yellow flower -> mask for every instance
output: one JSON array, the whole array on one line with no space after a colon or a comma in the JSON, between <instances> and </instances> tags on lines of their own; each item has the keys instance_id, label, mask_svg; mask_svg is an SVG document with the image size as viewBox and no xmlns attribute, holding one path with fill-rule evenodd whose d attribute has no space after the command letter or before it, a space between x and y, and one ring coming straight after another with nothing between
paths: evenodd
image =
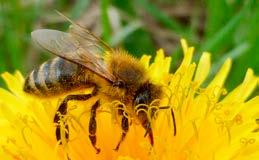
<instances>
[{"instance_id":1,"label":"yellow flower","mask_svg":"<svg viewBox=\"0 0 259 160\"><path fill-rule=\"evenodd\" d=\"M78 160L90 160L94 159L99 160L143 160L147 159L158 160L189 160L202 159L206 160L253 159L259 159L259 134L258 130L259 126L256 121L259 116L259 96L253 97L249 97L253 91L258 85L258 77L254 76L253 71L249 68L243 82L232 91L229 94L223 86L229 72L231 65L231 60L227 59L213 80L205 88L203 84L209 74L210 68L210 54L206 52L203 53L197 66L192 61L194 48L188 46L185 40L181 40L184 53L184 58L182 63L175 73L169 73L171 58L164 56L163 50L159 50L155 58L154 62L150 64L151 57L145 55L140 59L147 69L152 82L162 85L165 95L161 100L161 105L173 108L175 116L177 132L175 137L171 114L170 110L159 110L156 119L152 120L152 127L154 134L155 147L151 147L148 138L144 138L145 131L139 124L133 123L125 140L122 144L118 152L113 150L120 138L121 130L112 111L108 105L103 105L97 115L97 146L101 148L101 152L97 155L89 140L88 136L89 106L94 103L97 99L92 99L85 102L73 102L69 103L69 113L66 120L71 127L70 136L68 143L64 140L64 129L61 138L64 145L59 145L55 138L55 126L53 122L53 118L59 103L66 95L50 98L39 98L26 95L22 90L24 79L22 75L18 72L13 75L7 73L1 74L10 90L0 89L0 142L1 146L0 151L0 158L6 160L25 160L61 160L65 159ZM83 93L91 92L91 87L90 89L79 91Z\"/></svg>"}]
</instances>

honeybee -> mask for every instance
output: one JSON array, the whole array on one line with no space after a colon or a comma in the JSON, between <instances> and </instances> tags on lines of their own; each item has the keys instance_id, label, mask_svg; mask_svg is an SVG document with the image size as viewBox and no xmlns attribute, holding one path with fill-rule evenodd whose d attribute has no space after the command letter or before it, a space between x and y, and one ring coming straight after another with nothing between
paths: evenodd
<instances>
[{"instance_id":1,"label":"honeybee","mask_svg":"<svg viewBox=\"0 0 259 160\"><path fill-rule=\"evenodd\" d=\"M139 61L124 50L112 48L106 43L83 27L66 18L71 24L68 32L62 32L57 30L45 29L34 30L31 34L33 41L43 48L57 56L57 57L44 63L32 71L25 81L24 87L24 91L30 94L42 97L48 97L58 95L66 92L68 93L73 90L94 87L94 91L90 94L76 94L66 96L59 106L54 118L54 123L57 124L56 131L56 138L58 142L61 138L61 134L59 121L61 115L67 115L67 105L69 101L85 101L98 94L106 97L112 101L119 100L127 106L127 110L132 112L130 113L135 115L143 127L146 131L145 137L148 134L152 146L154 143L153 134L147 114L143 111L137 112L134 107L140 104L146 104L137 109L148 110L148 106L152 101L161 97L162 93L161 86L152 84L147 75L147 70ZM96 135L97 126L96 121L96 113L103 100L99 98L91 108L89 124L89 138L97 153L101 151L96 145L97 140ZM119 150L120 144L124 140L129 129L129 121L127 112L121 109L118 113L121 117L121 126L122 132L120 140L115 148L116 151ZM174 135L176 134L175 117L171 108L174 127ZM69 132L66 132L65 136L68 141L69 138ZM166 109L170 107L165 106L158 109ZM69 131L68 124L65 128Z\"/></svg>"}]
</instances>

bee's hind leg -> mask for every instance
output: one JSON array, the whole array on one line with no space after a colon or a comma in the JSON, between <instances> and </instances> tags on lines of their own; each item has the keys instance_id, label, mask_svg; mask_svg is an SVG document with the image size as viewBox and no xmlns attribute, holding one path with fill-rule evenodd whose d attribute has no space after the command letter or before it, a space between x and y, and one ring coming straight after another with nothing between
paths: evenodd
<instances>
[{"instance_id":1,"label":"bee's hind leg","mask_svg":"<svg viewBox=\"0 0 259 160\"><path fill-rule=\"evenodd\" d=\"M100 101L99 100L92 106L91 111L89 125L89 138L93 147L95 148L96 152L97 155L100 151L100 149L96 147L96 140L97 142L96 135L97 124L96 121L96 111L100 105Z\"/></svg>"},{"instance_id":2,"label":"bee's hind leg","mask_svg":"<svg viewBox=\"0 0 259 160\"><path fill-rule=\"evenodd\" d=\"M77 95L69 95L66 97L65 98L60 105L61 106L59 106L54 118L54 123L57 123L58 124L56 128L56 137L57 141L60 141L61 139L60 124L59 120L60 122L60 116L63 116L67 114L67 103L72 100L82 101L86 101L88 99L92 97L92 94L79 94ZM67 124L65 124L65 130L66 128L65 137L67 141L69 138L69 129Z\"/></svg>"}]
</instances>

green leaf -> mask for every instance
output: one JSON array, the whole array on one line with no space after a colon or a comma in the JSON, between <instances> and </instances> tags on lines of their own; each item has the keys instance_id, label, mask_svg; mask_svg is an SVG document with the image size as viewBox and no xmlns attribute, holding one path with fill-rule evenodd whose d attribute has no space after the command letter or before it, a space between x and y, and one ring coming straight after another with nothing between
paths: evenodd
<instances>
[{"instance_id":1,"label":"green leaf","mask_svg":"<svg viewBox=\"0 0 259 160\"><path fill-rule=\"evenodd\" d=\"M205 35L206 39L211 38L212 38L215 33L219 30L221 29L222 25L227 23L231 16L230 11L230 6L228 5L226 0L207 0L206 3L206 15L207 19L205 22Z\"/></svg>"},{"instance_id":2,"label":"green leaf","mask_svg":"<svg viewBox=\"0 0 259 160\"><path fill-rule=\"evenodd\" d=\"M170 17L163 12L158 8L147 0L135 0L135 3L140 5L141 7L142 5L142 9L144 9L159 22L163 24L166 27L170 29L176 33L178 33L180 35L186 35L186 28L181 25L174 19Z\"/></svg>"},{"instance_id":3,"label":"green leaf","mask_svg":"<svg viewBox=\"0 0 259 160\"><path fill-rule=\"evenodd\" d=\"M81 15L83 14L89 5L90 4L90 0L77 0L71 11L71 18L73 19L77 18Z\"/></svg>"},{"instance_id":4,"label":"green leaf","mask_svg":"<svg viewBox=\"0 0 259 160\"><path fill-rule=\"evenodd\" d=\"M109 21L108 11L109 3L110 3L109 0L101 0L100 2L101 16L101 20L103 35L102 33L103 39L104 41L108 41L111 35L111 27Z\"/></svg>"},{"instance_id":5,"label":"green leaf","mask_svg":"<svg viewBox=\"0 0 259 160\"><path fill-rule=\"evenodd\" d=\"M209 77L210 75L210 77L214 75L215 75L215 74L219 69L224 62L227 58L232 58L230 59L234 60L238 58L247 52L250 48L250 44L246 42L243 43L239 45L235 48L227 53L223 54L225 55L223 56L217 61L213 63L211 69Z\"/></svg>"},{"instance_id":6,"label":"green leaf","mask_svg":"<svg viewBox=\"0 0 259 160\"><path fill-rule=\"evenodd\" d=\"M125 12L130 15L135 17L136 16L136 12L134 7L133 5L133 1L131 0L113 0L112 3L113 1L113 5L120 9L121 11Z\"/></svg>"},{"instance_id":7,"label":"green leaf","mask_svg":"<svg viewBox=\"0 0 259 160\"><path fill-rule=\"evenodd\" d=\"M235 31L235 29L243 18L247 17L245 16L250 6L249 4L246 4L228 23L213 35L213 36L203 43L202 47L199 49L198 53L200 53L203 51L208 51L216 53L215 49L216 47L220 48L223 46L219 44L223 44L226 43L226 39L230 33Z\"/></svg>"},{"instance_id":8,"label":"green leaf","mask_svg":"<svg viewBox=\"0 0 259 160\"><path fill-rule=\"evenodd\" d=\"M156 52L156 50L152 41L151 42L151 37L148 32L141 28L138 29L127 37L124 42L124 46L127 51L132 54L136 56L136 57L140 57L144 54L155 54Z\"/></svg>"}]
</instances>

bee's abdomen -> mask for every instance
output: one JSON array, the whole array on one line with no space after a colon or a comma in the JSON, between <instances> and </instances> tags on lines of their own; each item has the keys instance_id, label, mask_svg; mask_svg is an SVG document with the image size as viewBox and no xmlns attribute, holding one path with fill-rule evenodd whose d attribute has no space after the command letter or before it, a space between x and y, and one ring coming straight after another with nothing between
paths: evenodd
<instances>
[{"instance_id":1,"label":"bee's abdomen","mask_svg":"<svg viewBox=\"0 0 259 160\"><path fill-rule=\"evenodd\" d=\"M73 89L75 89L81 86L84 82L84 70L81 66L63 59L61 58L55 58L53 59L48 61L44 63L38 68L32 71L30 75L26 78L24 86L24 91L28 93L40 96L50 96L62 93L65 91L69 91Z\"/></svg>"}]
</instances>

